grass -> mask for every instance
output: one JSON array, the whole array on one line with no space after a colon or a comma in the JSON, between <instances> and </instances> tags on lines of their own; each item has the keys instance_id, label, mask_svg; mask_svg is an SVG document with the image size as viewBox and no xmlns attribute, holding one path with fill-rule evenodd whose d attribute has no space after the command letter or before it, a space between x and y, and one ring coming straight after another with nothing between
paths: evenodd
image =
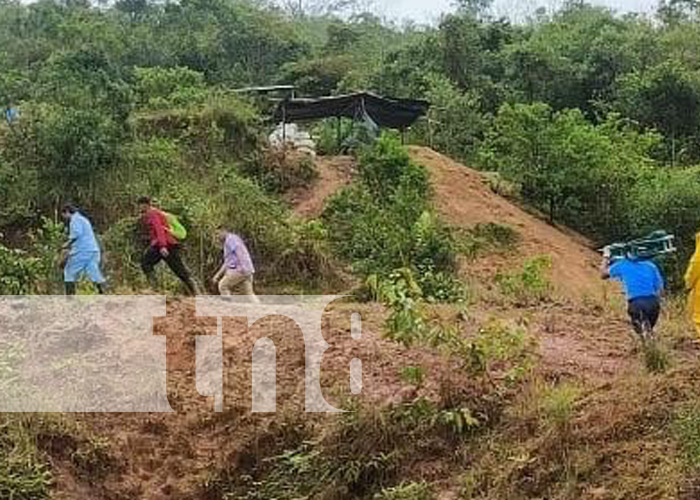
<instances>
[{"instance_id":1,"label":"grass","mask_svg":"<svg viewBox=\"0 0 700 500\"><path fill-rule=\"evenodd\" d=\"M436 402L423 398L382 408L353 402L348 403L345 413L324 425L323 431L313 437L307 434L272 439L264 438L263 442L278 442L276 446L255 459L256 466L243 472L236 463L219 471L204 486L205 498L260 500L264 499L293 500L304 498L325 498L337 500L363 499L372 500L429 500L435 498L431 487L416 477L415 465L429 457L431 461L447 462L455 460L455 450L486 428L488 422L497 420L492 413L500 410L489 407L474 407L478 397L452 394L448 397L449 390L445 388Z\"/></svg>"},{"instance_id":2,"label":"grass","mask_svg":"<svg viewBox=\"0 0 700 500\"><path fill-rule=\"evenodd\" d=\"M660 320L660 336L672 345L678 345L693 341L698 338L695 328L689 316L688 299L686 293L669 295L664 299L662 309L662 316Z\"/></svg>"},{"instance_id":3,"label":"grass","mask_svg":"<svg viewBox=\"0 0 700 500\"><path fill-rule=\"evenodd\" d=\"M391 488L384 489L373 497L373 500L434 500L436 497L432 487L426 483L422 482L420 483L402 483L401 485Z\"/></svg>"},{"instance_id":4,"label":"grass","mask_svg":"<svg viewBox=\"0 0 700 500\"><path fill-rule=\"evenodd\" d=\"M642 350L644 365L649 373L654 374L663 374L667 372L671 366L671 362L668 351L656 340L643 343Z\"/></svg>"},{"instance_id":5,"label":"grass","mask_svg":"<svg viewBox=\"0 0 700 500\"><path fill-rule=\"evenodd\" d=\"M100 481L113 470L116 464L112 456L110 443L86 432L71 421L55 415L7 415L0 417L0 498L18 500L38 500L50 498L50 491L53 481L51 465L61 463L79 480L92 484Z\"/></svg>"},{"instance_id":6,"label":"grass","mask_svg":"<svg viewBox=\"0 0 700 500\"><path fill-rule=\"evenodd\" d=\"M567 427L570 423L575 413L575 404L581 395L581 389L576 385L569 383L564 383L559 385L549 387L545 390L541 400L541 408L543 417L546 422L554 427L559 429Z\"/></svg>"},{"instance_id":7,"label":"grass","mask_svg":"<svg viewBox=\"0 0 700 500\"><path fill-rule=\"evenodd\" d=\"M691 405L679 413L675 409L679 401L697 398L696 377L689 371L661 377L646 377L635 373L620 377L608 386L592 388L575 381L554 382L538 375L520 390L520 396L507 410L498 424L482 439L467 450L471 466L462 478L460 500L499 500L503 498L555 498L565 500L584 498L698 498L694 496L679 495L686 475L700 467L700 405ZM685 459L685 466L675 444L680 448Z\"/></svg>"},{"instance_id":8,"label":"grass","mask_svg":"<svg viewBox=\"0 0 700 500\"><path fill-rule=\"evenodd\" d=\"M48 462L37 447L35 422L26 418L3 417L0 421L0 498L23 500L37 500L49 498L49 490L52 478Z\"/></svg>"},{"instance_id":9,"label":"grass","mask_svg":"<svg viewBox=\"0 0 700 500\"><path fill-rule=\"evenodd\" d=\"M544 379L539 375L532 375L523 386L518 397L509 408L507 412L509 419L517 422L526 423L533 428L558 429L568 426L576 413L576 404L580 399L583 393L583 389L578 383L571 381L563 381L559 383L553 383Z\"/></svg>"},{"instance_id":10,"label":"grass","mask_svg":"<svg viewBox=\"0 0 700 500\"><path fill-rule=\"evenodd\" d=\"M533 306L548 300L551 296L552 290L552 285L549 274L552 265L550 256L540 256L528 260L524 263L521 269L516 271L498 274L495 280L503 295L513 302L513 304L520 307Z\"/></svg>"},{"instance_id":11,"label":"grass","mask_svg":"<svg viewBox=\"0 0 700 500\"><path fill-rule=\"evenodd\" d=\"M475 226L467 230L456 231L457 248L461 253L469 258L473 259L486 254L496 253L499 254L511 252L515 250L521 238L518 232L510 226L496 223L483 223Z\"/></svg>"},{"instance_id":12,"label":"grass","mask_svg":"<svg viewBox=\"0 0 700 500\"><path fill-rule=\"evenodd\" d=\"M401 369L400 376L402 381L408 384L418 387L422 386L425 380L426 376L426 372L423 367L415 366L409 366Z\"/></svg>"},{"instance_id":13,"label":"grass","mask_svg":"<svg viewBox=\"0 0 700 500\"><path fill-rule=\"evenodd\" d=\"M691 467L696 468L700 468L700 407L696 404L679 411L672 425L672 430L675 437L682 450L685 461Z\"/></svg>"},{"instance_id":14,"label":"grass","mask_svg":"<svg viewBox=\"0 0 700 500\"><path fill-rule=\"evenodd\" d=\"M521 381L530 371L533 365L533 356L535 345L534 340L524 328L512 326L499 320L492 320L482 326L475 337L467 340L460 339L456 345L452 347L453 352L462 359L473 374L482 374L491 379L496 375L509 386Z\"/></svg>"}]
</instances>

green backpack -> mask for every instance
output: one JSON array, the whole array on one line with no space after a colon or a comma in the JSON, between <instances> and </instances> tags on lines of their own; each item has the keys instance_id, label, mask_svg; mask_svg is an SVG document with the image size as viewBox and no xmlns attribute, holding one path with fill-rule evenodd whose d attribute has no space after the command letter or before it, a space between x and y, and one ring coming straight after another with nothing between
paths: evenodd
<instances>
[{"instance_id":1,"label":"green backpack","mask_svg":"<svg viewBox=\"0 0 700 500\"><path fill-rule=\"evenodd\" d=\"M177 217L173 214L166 212L164 212L168 225L170 233L173 237L179 241L184 241L187 237L187 230Z\"/></svg>"}]
</instances>

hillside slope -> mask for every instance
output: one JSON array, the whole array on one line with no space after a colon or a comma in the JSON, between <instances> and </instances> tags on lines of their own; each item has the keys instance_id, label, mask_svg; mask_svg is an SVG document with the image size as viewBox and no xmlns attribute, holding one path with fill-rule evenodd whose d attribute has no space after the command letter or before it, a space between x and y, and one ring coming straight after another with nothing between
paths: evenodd
<instances>
[{"instance_id":1,"label":"hillside slope","mask_svg":"<svg viewBox=\"0 0 700 500\"><path fill-rule=\"evenodd\" d=\"M326 200L342 188L350 183L356 166L354 158L350 156L321 156L316 159L315 165L318 173L318 177L309 188L296 189L284 196L294 208L294 212L299 216L308 218L320 216L323 210Z\"/></svg>"},{"instance_id":2,"label":"hillside slope","mask_svg":"<svg viewBox=\"0 0 700 500\"><path fill-rule=\"evenodd\" d=\"M413 160L427 168L430 173L434 191L434 204L445 221L454 227L468 229L478 224L493 223L509 226L517 232L521 238L516 254L507 256L491 255L463 265L463 275L478 279L491 280L497 272L511 270L520 266L525 260L544 255L551 257L553 282L555 287L561 294L578 298L600 298L607 288L600 278L598 270L599 257L593 249L592 243L574 232L548 223L495 193L489 188L482 174L459 163L429 148L414 146L408 148ZM295 190L285 196L298 216L310 218L320 216L328 198L350 183L356 168L355 160L350 156L330 157L317 157L316 166L319 176L310 188Z\"/></svg>"},{"instance_id":3,"label":"hillside slope","mask_svg":"<svg viewBox=\"0 0 700 500\"><path fill-rule=\"evenodd\" d=\"M440 213L447 222L457 227L468 228L481 223L496 223L512 226L522 237L517 256L499 259L489 256L487 261L478 262L470 267L468 271L483 275L485 270L494 271L514 268L525 259L540 255L549 255L552 260L552 274L555 286L562 293L579 297L600 295L604 288L597 270L598 256L592 249L591 243L575 233L553 226L547 223L493 192L486 184L482 175L429 148L411 146L410 151L413 160L430 170L435 192L435 203Z\"/></svg>"},{"instance_id":4,"label":"hillside slope","mask_svg":"<svg viewBox=\"0 0 700 500\"><path fill-rule=\"evenodd\" d=\"M683 326L664 316L664 334L675 337L685 356L669 377L648 376L632 351L623 310L610 309L610 301L593 300L605 290L596 271L597 256L584 238L550 225L493 193L478 173L431 150L413 146L411 157L430 170L436 205L442 217L453 226L468 229L481 222L511 225L522 237L514 251L463 260L462 272L468 283L491 284L497 272L516 268L526 259L545 254L552 258L552 284L569 299L549 298L537 304L519 305L507 302L497 291L471 299L466 311L450 306L435 306L430 315L451 324L462 337L476 336L492 325L533 338L532 373L506 391L505 375L495 370L493 379L476 379L459 357L428 346L404 347L383 337L387 311L378 304L335 303L324 319L324 334L331 347L325 358L322 385L332 403L364 405L370 412L349 412L350 418L303 413L305 346L296 326L280 318L268 318L249 328L234 322L224 342L224 361L230 386L223 415L211 412L211 402L194 393L196 336L215 332L216 320L195 317L191 300L169 301L169 316L156 324L157 334L178 333L169 346L170 374L169 394L177 414L79 415L78 424L107 444L98 457L99 480L83 476L82 463L47 448L55 475L54 498L77 500L99 499L202 500L301 498L295 486L323 486L332 481L310 467L335 470L334 456L339 454L350 478L354 467L368 467L341 489L303 497L318 499L370 499L368 491L349 491L347 485L423 481L434 485L438 499L558 498L562 499L669 498L699 498L675 494L688 487L678 448L668 433L669 409L698 396L686 359L696 354L685 343ZM279 414L251 414L251 346L264 335L274 340L278 356ZM320 216L327 198L350 182L355 165L351 158L319 158L320 175L313 187L290 198L299 217ZM442 418L454 418L455 409L473 411L483 426L458 437L439 426ZM364 360L363 394L354 400L348 395L348 367L354 357ZM350 314L357 312L363 317L363 336L359 347L350 337ZM416 383L406 379L419 368L426 380ZM414 437L406 432L417 432L417 445L408 447ZM508 345L495 343L492 348L508 350ZM392 446L402 451L394 458Z\"/></svg>"}]
</instances>

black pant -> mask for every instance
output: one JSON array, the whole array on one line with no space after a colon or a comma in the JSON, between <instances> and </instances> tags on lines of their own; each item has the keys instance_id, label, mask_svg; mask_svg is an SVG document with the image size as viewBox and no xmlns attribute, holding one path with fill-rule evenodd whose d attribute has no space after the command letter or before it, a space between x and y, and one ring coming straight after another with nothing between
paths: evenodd
<instances>
[{"instance_id":1,"label":"black pant","mask_svg":"<svg viewBox=\"0 0 700 500\"><path fill-rule=\"evenodd\" d=\"M151 286L155 288L155 277L154 268L162 259L179 279L185 284L192 295L196 295L196 287L191 277L190 272L182 260L179 246L168 247L169 256L163 257L159 248L155 247L150 247L143 256L141 264L144 272L148 278Z\"/></svg>"},{"instance_id":2,"label":"black pant","mask_svg":"<svg viewBox=\"0 0 700 500\"><path fill-rule=\"evenodd\" d=\"M628 312L635 330L640 335L653 331L658 321L660 314L660 301L658 297L650 296L648 297L640 297L629 302Z\"/></svg>"},{"instance_id":3,"label":"black pant","mask_svg":"<svg viewBox=\"0 0 700 500\"><path fill-rule=\"evenodd\" d=\"M76 295L77 288L76 283L72 282L65 282L65 294L69 296ZM104 284L98 283L94 283L97 290L100 295L106 294Z\"/></svg>"}]
</instances>

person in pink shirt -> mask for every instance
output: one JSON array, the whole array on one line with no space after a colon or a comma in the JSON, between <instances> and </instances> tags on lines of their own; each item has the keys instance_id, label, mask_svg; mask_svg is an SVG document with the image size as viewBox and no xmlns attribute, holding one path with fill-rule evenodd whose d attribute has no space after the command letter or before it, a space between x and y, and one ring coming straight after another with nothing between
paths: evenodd
<instances>
[{"instance_id":1,"label":"person in pink shirt","mask_svg":"<svg viewBox=\"0 0 700 500\"><path fill-rule=\"evenodd\" d=\"M250 254L243 240L237 235L225 228L218 229L218 236L223 246L223 263L219 270L212 280L217 287L221 295L226 296L232 295L238 291L242 291L244 295L249 296L254 303L259 302L254 292L253 285L255 270Z\"/></svg>"}]
</instances>

